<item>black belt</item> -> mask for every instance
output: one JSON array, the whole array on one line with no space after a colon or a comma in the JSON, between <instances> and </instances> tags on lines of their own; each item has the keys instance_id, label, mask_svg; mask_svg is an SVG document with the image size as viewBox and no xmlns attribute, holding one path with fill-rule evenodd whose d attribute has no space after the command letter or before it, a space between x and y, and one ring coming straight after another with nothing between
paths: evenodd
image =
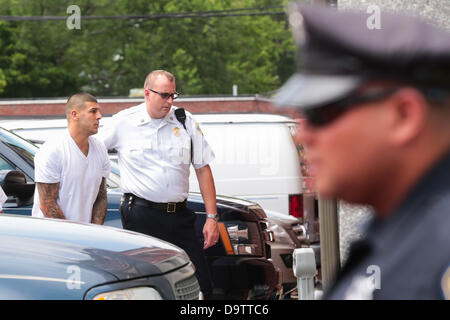
<instances>
[{"instance_id":1,"label":"black belt","mask_svg":"<svg viewBox=\"0 0 450 320\"><path fill-rule=\"evenodd\" d=\"M136 196L130 193L127 193L122 196L121 203L125 204L129 206L134 204L140 206L157 209L169 213L175 213L187 207L187 199L182 202L177 202L159 203L150 201Z\"/></svg>"}]
</instances>

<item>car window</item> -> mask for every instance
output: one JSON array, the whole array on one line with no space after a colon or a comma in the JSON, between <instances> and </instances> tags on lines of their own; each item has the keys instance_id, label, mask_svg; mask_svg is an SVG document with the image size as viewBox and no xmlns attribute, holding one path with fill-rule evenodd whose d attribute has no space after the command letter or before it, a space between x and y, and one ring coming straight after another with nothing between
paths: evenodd
<instances>
[{"instance_id":1,"label":"car window","mask_svg":"<svg viewBox=\"0 0 450 320\"><path fill-rule=\"evenodd\" d=\"M17 169L13 166L5 159L1 156L0 157L0 170L14 170Z\"/></svg>"},{"instance_id":2,"label":"car window","mask_svg":"<svg viewBox=\"0 0 450 320\"><path fill-rule=\"evenodd\" d=\"M7 144L20 156L32 166L34 165L34 155L38 149L35 145L4 129L0 127L0 138L3 142Z\"/></svg>"},{"instance_id":3,"label":"car window","mask_svg":"<svg viewBox=\"0 0 450 320\"><path fill-rule=\"evenodd\" d=\"M108 182L108 187L113 188L120 188L120 173L119 168L117 163L113 161L110 161L111 169L108 179L107 184Z\"/></svg>"}]
</instances>

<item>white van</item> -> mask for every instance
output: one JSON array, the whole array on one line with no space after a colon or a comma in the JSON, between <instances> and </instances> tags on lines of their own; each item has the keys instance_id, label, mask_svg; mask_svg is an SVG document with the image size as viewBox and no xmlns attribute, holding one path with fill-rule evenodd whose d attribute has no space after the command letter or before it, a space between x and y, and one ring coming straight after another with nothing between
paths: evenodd
<instances>
[{"instance_id":1,"label":"white van","mask_svg":"<svg viewBox=\"0 0 450 320\"><path fill-rule=\"evenodd\" d=\"M235 114L193 114L214 152L216 157L211 166L215 182L217 194L242 198L258 203L265 209L270 210L297 217L303 217L301 174L298 152L292 138L296 129L296 122L290 118L278 115L249 113ZM16 121L10 120L0 122L2 126L34 142L41 143L53 135L58 134L67 127L66 119L32 119ZM190 186L190 191L199 192L199 187L193 167L191 165ZM101 125L107 124L111 117L104 117L101 121Z\"/></svg>"},{"instance_id":2,"label":"white van","mask_svg":"<svg viewBox=\"0 0 450 320\"><path fill-rule=\"evenodd\" d=\"M299 217L303 214L302 201L301 173L298 152L292 137L295 133L297 123L292 119L283 116L270 114L192 114L214 152L216 157L211 166L214 178L217 194L237 197L256 202L266 209ZM192 170L190 181L190 190L199 192L199 186L194 172Z\"/></svg>"}]
</instances>

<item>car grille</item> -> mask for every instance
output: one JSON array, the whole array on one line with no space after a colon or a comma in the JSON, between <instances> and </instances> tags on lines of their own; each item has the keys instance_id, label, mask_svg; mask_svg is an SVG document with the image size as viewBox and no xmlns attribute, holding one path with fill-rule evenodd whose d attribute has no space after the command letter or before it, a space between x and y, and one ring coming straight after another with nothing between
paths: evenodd
<instances>
[{"instance_id":1,"label":"car grille","mask_svg":"<svg viewBox=\"0 0 450 320\"><path fill-rule=\"evenodd\" d=\"M196 300L199 298L200 288L199 284L195 275L192 275L192 276L186 279L180 281L175 284L176 294L176 300Z\"/></svg>"}]
</instances>

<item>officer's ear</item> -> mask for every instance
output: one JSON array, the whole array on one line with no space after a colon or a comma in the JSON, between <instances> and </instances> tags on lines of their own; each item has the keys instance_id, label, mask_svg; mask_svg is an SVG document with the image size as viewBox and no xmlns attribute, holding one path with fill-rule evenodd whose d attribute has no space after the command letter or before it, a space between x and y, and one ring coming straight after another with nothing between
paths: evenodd
<instances>
[{"instance_id":1,"label":"officer's ear","mask_svg":"<svg viewBox=\"0 0 450 320\"><path fill-rule=\"evenodd\" d=\"M393 146L403 146L413 141L419 137L423 131L426 125L428 104L426 99L420 91L411 87L406 87L398 90L386 101L388 109L390 122L389 125L389 140Z\"/></svg>"},{"instance_id":2,"label":"officer's ear","mask_svg":"<svg viewBox=\"0 0 450 320\"><path fill-rule=\"evenodd\" d=\"M150 90L148 89L144 89L144 95L146 100L149 99L150 99Z\"/></svg>"},{"instance_id":3,"label":"officer's ear","mask_svg":"<svg viewBox=\"0 0 450 320\"><path fill-rule=\"evenodd\" d=\"M78 110L74 108L74 110L73 108L70 114L70 120L78 120L79 118L79 112Z\"/></svg>"}]
</instances>

